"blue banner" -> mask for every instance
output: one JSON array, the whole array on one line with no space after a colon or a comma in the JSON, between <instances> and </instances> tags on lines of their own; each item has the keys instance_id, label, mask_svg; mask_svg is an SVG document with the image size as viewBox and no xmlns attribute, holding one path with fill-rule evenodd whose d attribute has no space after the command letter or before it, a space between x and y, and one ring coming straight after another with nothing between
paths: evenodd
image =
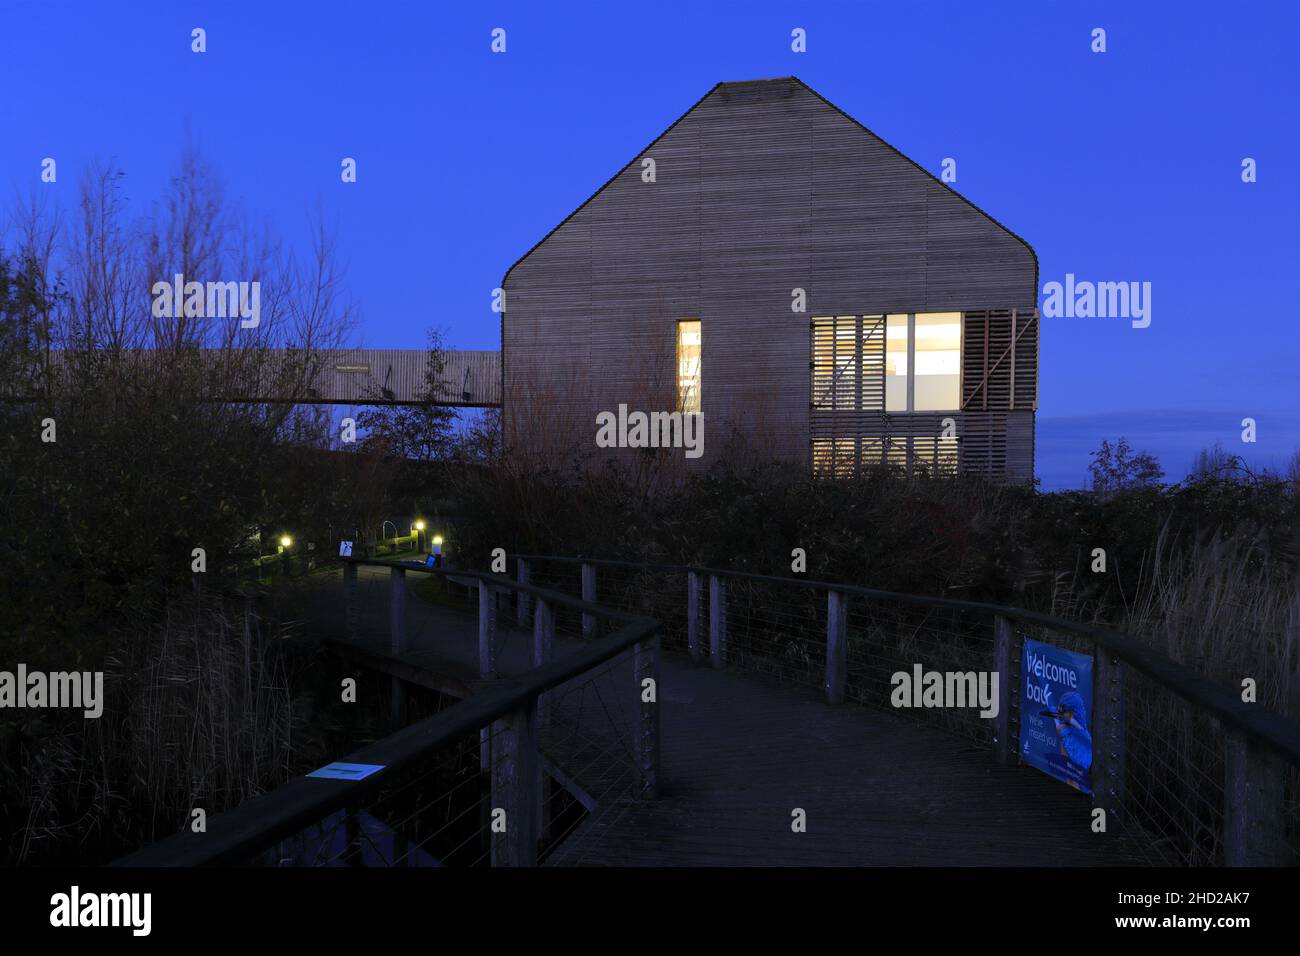
<instances>
[{"instance_id":1,"label":"blue banner","mask_svg":"<svg viewBox=\"0 0 1300 956\"><path fill-rule=\"evenodd\" d=\"M1092 762L1091 720L1093 711L1092 658L1036 641L1024 639L1022 653L1022 689L1020 701L1020 757L1022 761L1086 793L1091 793L1090 774Z\"/></svg>"}]
</instances>

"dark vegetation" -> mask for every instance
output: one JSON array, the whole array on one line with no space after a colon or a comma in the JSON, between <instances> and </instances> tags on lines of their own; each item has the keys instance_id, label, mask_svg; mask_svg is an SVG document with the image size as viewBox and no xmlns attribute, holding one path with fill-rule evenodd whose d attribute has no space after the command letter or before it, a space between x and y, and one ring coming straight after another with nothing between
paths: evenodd
<instances>
[{"instance_id":1,"label":"dark vegetation","mask_svg":"<svg viewBox=\"0 0 1300 956\"><path fill-rule=\"evenodd\" d=\"M1214 468L1198 470L1181 483L1160 483L1158 463L1119 442L1094 454L1094 490L1046 493L969 479L911 477L880 471L849 480L813 480L803 468L764 461L736 446L710 472L678 482L656 480L643 469L516 468L508 461L457 488L462 521L455 544L469 563L483 563L497 546L511 553L574 555L656 563L703 565L789 576L793 548L806 550L808 578L848 582L885 590L1008 604L1128 630L1156 642L1168 654L1235 688L1243 674L1259 678L1263 704L1294 715L1300 711L1300 475L1258 474L1218 451ZM1097 570L1095 548L1105 551L1105 571Z\"/></svg>"},{"instance_id":2,"label":"dark vegetation","mask_svg":"<svg viewBox=\"0 0 1300 956\"><path fill-rule=\"evenodd\" d=\"M220 183L194 150L185 150L167 194L142 217L128 219L121 171L105 166L88 172L71 216L33 204L13 210L0 255L0 670L105 671L105 710L97 721L70 710L0 709L0 863L105 859L186 824L192 806L216 813L355 746L349 728L336 731L317 709L319 661L290 651L284 627L263 592L247 584L252 558L274 552L280 535L292 529L296 549L314 542L323 554L349 528L372 536L412 477L378 440L341 446L326 410L296 404L321 350L343 345L353 318L328 232L317 224L308 256L297 257L226 202ZM151 307L151 283L177 273L196 281L261 281L261 324L241 329L238 318L159 317ZM291 400L275 404L219 400L250 381ZM272 350L288 350L288 361L272 361Z\"/></svg>"},{"instance_id":3,"label":"dark vegetation","mask_svg":"<svg viewBox=\"0 0 1300 956\"><path fill-rule=\"evenodd\" d=\"M473 564L485 561L490 549L671 564L693 564L792 577L792 549L807 552L806 578L1027 608L1126 631L1237 695L1250 677L1261 708L1300 718L1300 474L1256 474L1220 449L1203 453L1188 480L1162 484L1159 464L1121 441L1095 453L1093 490L1049 493L960 479L869 473L852 480L813 480L802 469L764 462L736 447L713 470L680 483L647 479L649 472L602 468L585 477L571 469L519 469L507 462L459 491L463 521L457 543ZM1128 680L1129 798L1124 810L1144 832L1136 843L1155 860L1196 865L1222 862L1224 739L1219 723L1153 682L1131 674ZM988 620L879 601L859 601L849 612L847 695L853 701L888 707L888 673L920 663L943 670L984 670L992 659ZM820 688L824 658L824 594L769 584L736 581L728 585L729 667L753 670L786 682ZM684 649L683 579L607 568L598 570L600 596L658 617L665 625L666 646ZM917 718L988 743L989 724L958 710L943 710ZM1286 777L1286 833L1293 846L1300 832L1300 773ZM1092 648L1059 632L1020 629L1023 634L1086 654ZM562 587L576 588L575 569L539 561L536 568Z\"/></svg>"},{"instance_id":4,"label":"dark vegetation","mask_svg":"<svg viewBox=\"0 0 1300 956\"><path fill-rule=\"evenodd\" d=\"M461 565L485 567L492 549L712 566L788 575L793 548L807 551L807 576L900 591L1006 603L1125 628L1228 686L1245 673L1259 678L1263 706L1300 715L1300 475L1254 474L1220 447L1204 452L1187 481L1165 484L1159 464L1120 442L1097 451L1093 490L1046 494L969 479L931 479L879 472L849 480L813 481L803 468L766 461L734 440L712 471L682 480L650 460L633 470L578 460L543 466L503 450L498 416L482 414L461 430L446 408L378 409L363 415L363 440L343 448L325 412L303 405L216 402L233 381L261 380L292 399L309 379L317 352L343 343L353 318L327 231L317 227L307 260L297 259L225 203L219 183L194 152L185 152L170 190L150 216L127 221L118 170L103 167L86 177L77 214L66 220L34 206L16 211L0 261L0 669L105 670L108 699L100 721L61 711L0 710L0 862L100 861L182 827L196 805L214 814L387 730L383 706L354 714L321 704L337 693L338 661L293 651L273 607L237 573L287 529L328 552L343 529L374 528L388 515L422 514L446 525L449 551ZM160 319L150 314L150 282L178 272L190 279L260 278L264 317L256 331L218 320ZM292 361L271 367L271 349L292 349ZM203 549L206 567L195 590L195 548ZM1106 571L1094 571L1096 548L1105 549Z\"/></svg>"},{"instance_id":5,"label":"dark vegetation","mask_svg":"<svg viewBox=\"0 0 1300 956\"><path fill-rule=\"evenodd\" d=\"M511 552L565 554L664 563L692 563L774 574L789 574L792 548L808 552L808 577L854 582L884 589L1008 603L1118 623L1139 594L1140 584L1159 558L1220 542L1235 542L1249 568L1293 569L1300 554L1300 498L1294 478L1202 475L1177 484L1133 483L1109 490L1045 493L972 479L911 478L878 470L848 481L811 479L802 467L762 461L739 453L721 456L722 465L678 485L639 480L614 466L581 474L563 468L520 471L506 463L457 489L464 520L458 544L471 560L484 561L494 546ZM1107 573L1092 572L1092 549L1106 549Z\"/></svg>"}]
</instances>

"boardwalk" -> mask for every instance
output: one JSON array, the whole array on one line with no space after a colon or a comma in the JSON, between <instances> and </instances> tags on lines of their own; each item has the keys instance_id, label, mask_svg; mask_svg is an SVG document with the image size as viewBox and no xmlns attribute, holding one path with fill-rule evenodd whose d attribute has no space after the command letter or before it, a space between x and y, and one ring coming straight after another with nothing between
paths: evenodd
<instances>
[{"instance_id":1,"label":"boardwalk","mask_svg":"<svg viewBox=\"0 0 1300 956\"><path fill-rule=\"evenodd\" d=\"M1122 838L1091 833L1089 799L1030 769L996 767L985 749L898 714L871 711L852 705L829 707L810 690L693 663L683 656L665 653L660 670L661 749L658 799L638 800L627 790L604 800L546 861L551 865L1107 865L1139 862ZM365 600L360 641L347 642L338 614L318 612L329 603L316 601L306 621L321 637L347 645L369 665L420 684L465 696L484 684L478 677L477 620L469 611L429 604L411 589L423 576L408 575L408 648L398 655L388 651L382 600ZM531 634L514 628L500 615L498 670L507 677L528 670ZM630 670L603 674L602 702L632 700ZM386 569L361 568L361 586L375 596L388 586ZM575 766L576 755L543 737L543 754L559 765ZM806 813L807 832L792 831L793 810ZM557 638L557 657L579 643ZM333 591L340 586L337 577L321 584ZM600 791L588 778L570 781Z\"/></svg>"}]
</instances>

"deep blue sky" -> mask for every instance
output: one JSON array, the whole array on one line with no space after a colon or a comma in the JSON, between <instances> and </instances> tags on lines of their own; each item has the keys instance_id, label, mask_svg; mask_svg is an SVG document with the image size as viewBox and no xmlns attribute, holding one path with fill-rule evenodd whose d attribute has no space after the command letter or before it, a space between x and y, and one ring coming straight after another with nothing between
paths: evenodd
<instances>
[{"instance_id":1,"label":"deep blue sky","mask_svg":"<svg viewBox=\"0 0 1300 956\"><path fill-rule=\"evenodd\" d=\"M271 217L291 240L302 241L306 213L318 202L337 224L352 293L363 308L361 345L420 348L427 326L444 325L454 348L498 348L500 331L489 298L508 266L719 81L794 74L925 167L937 172L944 156L958 159L957 189L1029 241L1040 255L1041 282L1064 278L1152 281L1152 324L1141 331L1118 319L1043 319L1038 471L1045 487L1078 486L1099 439L1122 435L1159 455L1172 477L1181 476L1197 450L1217 439L1260 464L1279 463L1300 445L1300 348L1296 306L1300 74L1295 47L1300 19L1296 3L903 2L801 3L335 3L0 0L0 197L30 188L46 155L59 162L58 201L71 207L82 166L93 158L114 158L128 171L128 194L143 200L159 195L188 129L250 211ZM1249 415L1260 422L1257 446L1240 444L1240 420ZM338 165L345 155L358 159L358 184L341 184ZM1259 182L1243 185L1239 165L1246 155L1258 160ZM508 30L508 53L489 52L491 29ZM208 53L190 53L192 27L207 29ZM793 27L808 29L809 52L790 52ZM1107 29L1108 53L1089 52L1092 28Z\"/></svg>"}]
</instances>

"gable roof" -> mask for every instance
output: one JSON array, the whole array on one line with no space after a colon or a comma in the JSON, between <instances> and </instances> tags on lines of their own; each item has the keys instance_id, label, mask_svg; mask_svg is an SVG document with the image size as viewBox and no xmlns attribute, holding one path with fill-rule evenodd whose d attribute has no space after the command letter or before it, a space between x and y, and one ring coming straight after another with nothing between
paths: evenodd
<instances>
[{"instance_id":1,"label":"gable roof","mask_svg":"<svg viewBox=\"0 0 1300 956\"><path fill-rule=\"evenodd\" d=\"M717 91L726 95L751 91L770 85L782 84L794 86L808 93L872 137L1004 232L1022 244L1034 259L1035 289L1038 285L1038 258L1032 247L1026 240L881 137L795 76L789 76L745 81L727 81L719 82L614 174L590 196L521 256L507 270L501 283L504 288L512 272L566 224L590 204L607 188L644 155Z\"/></svg>"}]
</instances>

